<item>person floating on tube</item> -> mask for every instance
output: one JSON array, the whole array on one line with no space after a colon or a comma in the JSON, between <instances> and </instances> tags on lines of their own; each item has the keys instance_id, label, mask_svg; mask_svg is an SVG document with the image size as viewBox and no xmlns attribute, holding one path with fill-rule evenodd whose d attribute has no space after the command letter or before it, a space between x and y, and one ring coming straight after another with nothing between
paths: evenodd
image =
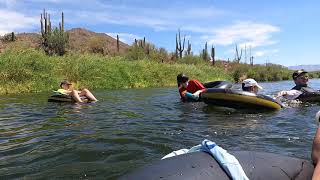
<instances>
[{"instance_id":1,"label":"person floating on tube","mask_svg":"<svg viewBox=\"0 0 320 180\"><path fill-rule=\"evenodd\" d=\"M242 90L245 91L257 94L259 90L260 89L264 89L253 79L250 78L248 79L243 80L242 85Z\"/></svg>"}]
</instances>

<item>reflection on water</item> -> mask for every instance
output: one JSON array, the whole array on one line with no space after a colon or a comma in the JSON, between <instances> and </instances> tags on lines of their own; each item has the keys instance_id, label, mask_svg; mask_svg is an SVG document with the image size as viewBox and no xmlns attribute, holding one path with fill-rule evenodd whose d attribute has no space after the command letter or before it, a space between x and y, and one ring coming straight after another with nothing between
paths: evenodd
<instances>
[{"instance_id":1,"label":"reflection on water","mask_svg":"<svg viewBox=\"0 0 320 180\"><path fill-rule=\"evenodd\" d=\"M0 97L0 173L1 179L15 178L36 179L41 178L90 179L101 178L106 179L115 178L135 168L161 158L166 154L174 150L190 147L200 143L204 139L210 139L228 150L249 150L269 152L309 159L311 150L311 144L315 130L314 115L319 109L319 104L296 104L276 112L257 112L253 110L238 110L209 106L203 103L181 103L176 88L141 89L95 92L100 101L96 103L83 104L51 103L47 102L47 94L33 94L4 96ZM275 95L278 91L291 88L293 82L262 83L263 89L262 94ZM320 80L312 80L310 84L314 87L320 87Z\"/></svg>"}]
</instances>

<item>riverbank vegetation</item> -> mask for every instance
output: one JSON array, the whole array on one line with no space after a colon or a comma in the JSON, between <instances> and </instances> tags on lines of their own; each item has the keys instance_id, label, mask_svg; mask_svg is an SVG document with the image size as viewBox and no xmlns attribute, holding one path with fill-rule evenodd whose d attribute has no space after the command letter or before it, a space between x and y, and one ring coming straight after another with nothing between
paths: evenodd
<instances>
[{"instance_id":1,"label":"riverbank vegetation","mask_svg":"<svg viewBox=\"0 0 320 180\"><path fill-rule=\"evenodd\" d=\"M48 56L42 51L32 49L22 50L23 51L8 50L0 54L0 94L50 91L58 88L59 82L63 79L67 79L75 83L75 87L80 88L86 87L92 89L107 89L130 88L155 87L176 86L176 73L183 72L204 82L216 80L233 80L230 76L221 69L201 64L194 65L190 65L178 63L162 63L147 59L142 59L134 61L130 61L125 58L120 56L112 57L108 57L96 54L68 54L64 56Z\"/></svg>"},{"instance_id":2,"label":"riverbank vegetation","mask_svg":"<svg viewBox=\"0 0 320 180\"><path fill-rule=\"evenodd\" d=\"M72 29L68 31L64 31L64 17L63 13L58 27L52 27L50 20L49 15L44 11L40 18L41 25L40 34L32 33L26 33L21 35L12 33L6 35L1 38L1 42L5 45L5 49L0 49L0 68L0 94L34 92L49 91L58 88L57 86L62 79L67 79L75 83L76 88L86 87L92 89L107 89L153 87L176 86L176 75L181 72L185 73L191 78L196 78L203 82L218 80L225 80L235 82L240 82L246 78L253 78L259 81L270 81L289 80L293 71L283 66L269 63L261 65L254 64L254 57L249 55L249 64L246 63L247 59L242 58L243 49L235 45L235 56L233 60L222 60L216 59L216 51L213 45L209 50L207 42L199 54L194 54L192 50L192 45L190 41L185 42L185 36L181 37L180 29L176 35L176 47L175 52L169 52L163 48L159 48L144 38L139 40L135 39L132 45L128 45L120 41L119 34L115 39L103 33L97 33L80 28ZM310 76L316 78L320 77L320 73L310 73Z\"/></svg>"}]
</instances>

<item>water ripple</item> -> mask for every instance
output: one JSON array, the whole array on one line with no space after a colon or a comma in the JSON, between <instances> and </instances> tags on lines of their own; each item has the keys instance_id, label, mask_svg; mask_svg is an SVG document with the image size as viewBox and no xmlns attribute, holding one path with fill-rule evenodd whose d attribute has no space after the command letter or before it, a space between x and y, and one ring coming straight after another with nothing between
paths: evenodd
<instances>
[{"instance_id":1,"label":"water ripple","mask_svg":"<svg viewBox=\"0 0 320 180\"><path fill-rule=\"evenodd\" d=\"M39 94L35 98L35 94L0 97L0 179L52 179L113 179L133 169L159 159L171 151L183 148L189 148L200 143L204 139L210 139L228 150L246 150L270 152L302 158L309 159L312 141L316 127L314 123L314 115L319 109L319 104L301 104L287 108L277 112L265 112L241 111L225 108L208 106L203 103L183 103L179 100L176 88L158 88L154 89L141 89L95 92L101 101L96 103L82 104L46 103L47 94ZM289 82L261 83L264 87L263 94L274 94L281 89L289 89L293 83ZM320 80L312 80L313 85L320 85Z\"/></svg>"}]
</instances>

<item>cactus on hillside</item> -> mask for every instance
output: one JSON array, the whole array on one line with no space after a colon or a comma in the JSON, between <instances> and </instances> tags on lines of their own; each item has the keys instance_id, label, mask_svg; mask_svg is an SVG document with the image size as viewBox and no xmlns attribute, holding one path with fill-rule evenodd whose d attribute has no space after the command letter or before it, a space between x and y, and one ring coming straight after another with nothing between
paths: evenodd
<instances>
[{"instance_id":1,"label":"cactus on hillside","mask_svg":"<svg viewBox=\"0 0 320 180\"><path fill-rule=\"evenodd\" d=\"M47 54L50 55L56 54L61 55L65 54L66 50L65 49L68 42L68 37L67 33L64 32L64 14L62 11L61 18L61 22L59 22L59 27L55 27L52 31L51 21L50 18L50 14L47 13L44 8L43 14L41 14L40 19L41 30L42 40L42 47Z\"/></svg>"},{"instance_id":2,"label":"cactus on hillside","mask_svg":"<svg viewBox=\"0 0 320 180\"><path fill-rule=\"evenodd\" d=\"M139 39L141 40L136 40L135 38L135 46L140 48L143 49L146 54L150 54L150 49L153 47L149 44L151 43L146 42L146 38L144 36L143 40Z\"/></svg>"},{"instance_id":3,"label":"cactus on hillside","mask_svg":"<svg viewBox=\"0 0 320 180\"><path fill-rule=\"evenodd\" d=\"M252 55L250 58L250 65L253 66L253 61L254 57Z\"/></svg>"},{"instance_id":4,"label":"cactus on hillside","mask_svg":"<svg viewBox=\"0 0 320 180\"><path fill-rule=\"evenodd\" d=\"M120 49L119 36L117 33L117 51L119 54Z\"/></svg>"},{"instance_id":5,"label":"cactus on hillside","mask_svg":"<svg viewBox=\"0 0 320 180\"><path fill-rule=\"evenodd\" d=\"M14 32L12 32L11 35L11 40L12 42L15 41L16 38Z\"/></svg>"},{"instance_id":6,"label":"cactus on hillside","mask_svg":"<svg viewBox=\"0 0 320 180\"><path fill-rule=\"evenodd\" d=\"M214 67L215 63L215 46L214 48L212 44L211 53L212 64Z\"/></svg>"},{"instance_id":7,"label":"cactus on hillside","mask_svg":"<svg viewBox=\"0 0 320 180\"><path fill-rule=\"evenodd\" d=\"M187 48L187 55L191 55L192 52L190 51L192 50L191 47L191 42L190 44L188 39L188 41L187 45L188 43Z\"/></svg>"},{"instance_id":8,"label":"cactus on hillside","mask_svg":"<svg viewBox=\"0 0 320 180\"><path fill-rule=\"evenodd\" d=\"M180 28L178 31L178 34L176 34L176 54L178 55L179 52L179 57L181 60L182 56L184 50L185 42L185 36L184 34L183 42L182 44L181 39Z\"/></svg>"},{"instance_id":9,"label":"cactus on hillside","mask_svg":"<svg viewBox=\"0 0 320 180\"><path fill-rule=\"evenodd\" d=\"M238 46L236 45L235 59L236 62L239 63L241 59L242 55L242 49L241 47L240 54L239 56Z\"/></svg>"},{"instance_id":10,"label":"cactus on hillside","mask_svg":"<svg viewBox=\"0 0 320 180\"><path fill-rule=\"evenodd\" d=\"M202 51L202 59L206 61L209 60L208 50L207 46L207 42L206 41L204 49Z\"/></svg>"},{"instance_id":11,"label":"cactus on hillside","mask_svg":"<svg viewBox=\"0 0 320 180\"><path fill-rule=\"evenodd\" d=\"M14 33L15 32L10 32L12 33L5 34L1 39L1 41L6 42L4 43L14 42L17 38Z\"/></svg>"}]
</instances>

